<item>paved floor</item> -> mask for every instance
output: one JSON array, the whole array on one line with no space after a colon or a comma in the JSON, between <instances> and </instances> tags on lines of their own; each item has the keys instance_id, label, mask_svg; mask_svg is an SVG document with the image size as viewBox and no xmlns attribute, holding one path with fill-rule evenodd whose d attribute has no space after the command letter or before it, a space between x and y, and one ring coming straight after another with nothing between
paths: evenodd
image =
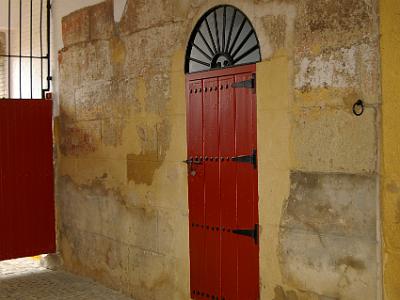
<instances>
[{"instance_id":1,"label":"paved floor","mask_svg":"<svg viewBox=\"0 0 400 300\"><path fill-rule=\"evenodd\" d=\"M38 299L43 300L100 300L133 300L115 291L109 289L91 280L60 271L51 271L39 266L39 260L30 259L22 259L0 262L0 300L34 300Z\"/></svg>"}]
</instances>

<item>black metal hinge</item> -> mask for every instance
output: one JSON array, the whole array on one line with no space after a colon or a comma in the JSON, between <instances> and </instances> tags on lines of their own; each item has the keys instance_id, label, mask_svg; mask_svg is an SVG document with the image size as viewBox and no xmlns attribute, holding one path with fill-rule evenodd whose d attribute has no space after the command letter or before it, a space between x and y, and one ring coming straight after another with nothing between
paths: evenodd
<instances>
[{"instance_id":1,"label":"black metal hinge","mask_svg":"<svg viewBox=\"0 0 400 300\"><path fill-rule=\"evenodd\" d=\"M256 81L256 79L255 74L253 74L251 79L249 79L244 81L236 82L231 85L232 88L242 88L255 89Z\"/></svg>"},{"instance_id":2,"label":"black metal hinge","mask_svg":"<svg viewBox=\"0 0 400 300\"><path fill-rule=\"evenodd\" d=\"M248 163L252 164L254 169L257 169L257 150L255 149L253 149L253 153L250 155L243 155L235 157L232 157L232 161L234 161L244 163Z\"/></svg>"},{"instance_id":3,"label":"black metal hinge","mask_svg":"<svg viewBox=\"0 0 400 300\"><path fill-rule=\"evenodd\" d=\"M236 229L231 232L238 235L242 235L247 236L253 238L256 244L258 244L259 234L259 226L260 225L256 224L254 225L254 229Z\"/></svg>"}]
</instances>

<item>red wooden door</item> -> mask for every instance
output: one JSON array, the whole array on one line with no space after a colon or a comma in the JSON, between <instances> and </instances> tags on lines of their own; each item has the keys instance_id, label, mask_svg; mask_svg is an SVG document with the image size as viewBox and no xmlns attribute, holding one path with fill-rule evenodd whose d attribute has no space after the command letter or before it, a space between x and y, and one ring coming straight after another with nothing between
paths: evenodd
<instances>
[{"instance_id":1,"label":"red wooden door","mask_svg":"<svg viewBox=\"0 0 400 300\"><path fill-rule=\"evenodd\" d=\"M52 144L52 100L0 100L0 260L23 257L55 252L55 227L54 202Z\"/></svg>"},{"instance_id":2,"label":"red wooden door","mask_svg":"<svg viewBox=\"0 0 400 300\"><path fill-rule=\"evenodd\" d=\"M256 120L255 65L250 65L202 73L190 74L187 78L187 100L188 161L190 240L190 255L191 295L192 299L236 300L259 300L259 257L258 234L258 199L256 145Z\"/></svg>"}]
</instances>

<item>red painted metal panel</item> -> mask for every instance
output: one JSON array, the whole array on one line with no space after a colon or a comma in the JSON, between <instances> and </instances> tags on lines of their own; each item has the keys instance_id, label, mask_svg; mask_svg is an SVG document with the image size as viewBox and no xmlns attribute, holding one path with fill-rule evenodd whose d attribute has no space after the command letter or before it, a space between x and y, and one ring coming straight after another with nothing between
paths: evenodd
<instances>
[{"instance_id":1,"label":"red painted metal panel","mask_svg":"<svg viewBox=\"0 0 400 300\"><path fill-rule=\"evenodd\" d=\"M29 100L0 100L0 260L23 257L55 252L55 226L52 147L52 101L48 100L33 101Z\"/></svg>"},{"instance_id":2,"label":"red painted metal panel","mask_svg":"<svg viewBox=\"0 0 400 300\"><path fill-rule=\"evenodd\" d=\"M259 300L259 250L258 243L250 237L233 233L233 229L252 229L258 222L258 200L257 171L252 164L232 161L232 157L252 154L257 147L256 114L256 97L253 89L241 88L232 88L232 83L250 79L255 72L255 66L253 65L188 75L188 158L197 158L199 163L189 168L189 216L191 225L190 234L191 286L193 299L246 300Z\"/></svg>"}]
</instances>

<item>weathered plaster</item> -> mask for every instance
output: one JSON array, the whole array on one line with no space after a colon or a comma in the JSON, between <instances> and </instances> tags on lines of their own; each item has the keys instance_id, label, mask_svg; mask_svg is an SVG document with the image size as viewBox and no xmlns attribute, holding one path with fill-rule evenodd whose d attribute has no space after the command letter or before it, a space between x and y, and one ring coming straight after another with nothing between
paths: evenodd
<instances>
[{"instance_id":1,"label":"weathered plaster","mask_svg":"<svg viewBox=\"0 0 400 300\"><path fill-rule=\"evenodd\" d=\"M381 37L382 73L382 145L383 159L381 167L382 177L381 183L382 199L382 211L383 251L384 293L385 299L392 300L400 298L400 203L400 145L399 141L400 123L399 117L400 113L399 95L400 91L399 85L400 75L398 69L400 62L400 42L399 38L400 26L398 20L400 12L400 5L399 1L384 0L380 0Z\"/></svg>"},{"instance_id":2,"label":"weathered plaster","mask_svg":"<svg viewBox=\"0 0 400 300\"><path fill-rule=\"evenodd\" d=\"M96 6L80 10L63 19L64 49L59 53L60 83L60 116L57 121L58 161L59 245L67 269L92 277L132 295L136 299L189 299L189 257L188 240L187 169L181 162L186 156L186 138L185 77L183 70L186 45L193 27L203 13L221 2L201 0L196 1L174 0L128 1L120 23L114 24L112 2L108 0ZM379 99L378 44L375 1L349 0L344 11L336 0L319 1L246 1L232 0L227 3L237 6L248 16L255 28L260 41L263 61L257 65L257 92L259 176L261 299L319 299L364 300L377 298L378 269L375 231L377 194L376 190L378 141L377 124ZM352 104L360 97L367 102L367 110L360 118L351 113Z\"/></svg>"}]
</instances>

